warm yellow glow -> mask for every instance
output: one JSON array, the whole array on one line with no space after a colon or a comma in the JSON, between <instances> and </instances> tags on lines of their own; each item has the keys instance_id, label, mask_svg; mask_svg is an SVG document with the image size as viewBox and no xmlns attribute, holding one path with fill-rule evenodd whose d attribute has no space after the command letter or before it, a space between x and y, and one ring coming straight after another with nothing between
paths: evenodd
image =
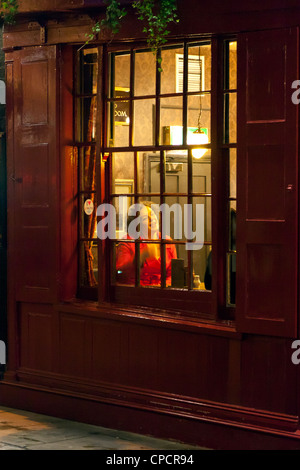
<instances>
[{"instance_id":1,"label":"warm yellow glow","mask_svg":"<svg viewBox=\"0 0 300 470\"><path fill-rule=\"evenodd\" d=\"M207 144L208 142L208 135L203 132L196 131L189 135L189 141L188 143L192 145L200 145ZM193 149L192 152L192 156L197 159L200 159L206 153L208 149L204 149L202 148L200 149Z\"/></svg>"}]
</instances>

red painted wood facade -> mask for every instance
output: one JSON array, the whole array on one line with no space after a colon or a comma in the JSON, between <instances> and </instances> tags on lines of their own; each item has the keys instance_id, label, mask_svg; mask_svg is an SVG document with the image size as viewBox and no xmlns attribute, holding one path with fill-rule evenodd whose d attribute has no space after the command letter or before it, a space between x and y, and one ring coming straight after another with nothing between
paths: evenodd
<instances>
[{"instance_id":1,"label":"red painted wood facade","mask_svg":"<svg viewBox=\"0 0 300 470\"><path fill-rule=\"evenodd\" d=\"M0 388L0 404L106 426L182 440L216 449L300 449L300 367L291 362L292 342L299 337L299 270L298 165L299 107L292 103L292 82L299 79L299 43L300 7L297 1L256 2L178 1L180 22L171 32L174 37L195 37L200 34L236 34L238 42L238 175L239 215L237 225L237 295L236 321L200 320L159 309L160 299L155 308L139 308L137 299L127 306L105 301L93 302L76 300L76 224L72 216L77 183L77 168L72 151L72 131L73 103L72 86L73 48L83 43L91 25L90 15L100 2L55 2L39 2L22 2L19 21L4 31L7 79L8 254L8 369ZM133 17L129 15L116 41L142 38ZM99 38L99 44L105 44L106 38Z\"/></svg>"}]
</instances>

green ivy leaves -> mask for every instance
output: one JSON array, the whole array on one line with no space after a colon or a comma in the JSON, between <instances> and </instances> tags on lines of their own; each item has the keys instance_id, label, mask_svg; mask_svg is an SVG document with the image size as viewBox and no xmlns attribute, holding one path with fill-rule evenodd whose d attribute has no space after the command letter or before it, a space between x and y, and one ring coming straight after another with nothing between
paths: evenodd
<instances>
[{"instance_id":1,"label":"green ivy leaves","mask_svg":"<svg viewBox=\"0 0 300 470\"><path fill-rule=\"evenodd\" d=\"M150 49L155 53L157 52L158 48L167 42L167 37L170 32L168 28L169 23L174 22L179 22L177 14L177 9L176 0L135 0L132 5L138 15L138 19L145 23L143 30L147 35L147 43ZM100 21L96 22L92 29L92 33L88 35L87 43L95 38L96 35L104 28L109 28L113 34L117 33L120 29L121 21L127 12L122 8L117 0L106 0L105 3L107 5L106 12L106 17ZM161 73L161 60L160 56L157 60L158 64L158 69Z\"/></svg>"},{"instance_id":2,"label":"green ivy leaves","mask_svg":"<svg viewBox=\"0 0 300 470\"><path fill-rule=\"evenodd\" d=\"M127 14L126 10L120 7L120 5L117 0L106 0L103 2L107 5L105 18L100 21L96 22L92 29L92 32L88 36L87 42L92 41L99 32L104 28L110 29L113 34L119 33L122 18Z\"/></svg>"},{"instance_id":3,"label":"green ivy leaves","mask_svg":"<svg viewBox=\"0 0 300 470\"><path fill-rule=\"evenodd\" d=\"M15 16L18 10L18 0L0 0L0 17L3 22L7 24L13 24L15 20Z\"/></svg>"},{"instance_id":4,"label":"green ivy leaves","mask_svg":"<svg viewBox=\"0 0 300 470\"><path fill-rule=\"evenodd\" d=\"M167 28L169 23L174 22L179 22L176 11L177 11L176 0L138 0L133 2L133 7L138 11L138 18L146 23L146 25L143 30L148 36L148 45L153 51L157 51L158 48L167 42L166 38L170 32Z\"/></svg>"}]
</instances>

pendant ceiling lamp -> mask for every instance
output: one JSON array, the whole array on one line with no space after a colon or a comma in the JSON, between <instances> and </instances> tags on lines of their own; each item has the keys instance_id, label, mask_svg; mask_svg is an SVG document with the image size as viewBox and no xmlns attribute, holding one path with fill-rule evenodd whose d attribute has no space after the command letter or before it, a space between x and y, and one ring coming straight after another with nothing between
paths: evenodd
<instances>
[{"instance_id":1,"label":"pendant ceiling lamp","mask_svg":"<svg viewBox=\"0 0 300 470\"><path fill-rule=\"evenodd\" d=\"M202 89L202 71L201 66L200 49L199 45L199 87L200 91L199 112L198 119L197 128L189 137L189 143L192 145L202 145L208 143L208 136L201 128L202 106L202 97L201 93ZM200 148L202 149L192 149L192 156L197 159L200 159L207 151L207 149Z\"/></svg>"}]
</instances>

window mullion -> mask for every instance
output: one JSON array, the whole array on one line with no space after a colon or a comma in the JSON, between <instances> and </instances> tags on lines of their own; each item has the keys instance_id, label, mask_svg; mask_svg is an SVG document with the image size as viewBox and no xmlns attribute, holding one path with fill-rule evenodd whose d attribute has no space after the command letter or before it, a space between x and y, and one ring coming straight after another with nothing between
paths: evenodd
<instances>
[{"instance_id":1,"label":"window mullion","mask_svg":"<svg viewBox=\"0 0 300 470\"><path fill-rule=\"evenodd\" d=\"M160 143L160 102L161 80L161 73L158 66L159 62L161 58L161 49L158 49L156 57L156 88L155 119L155 136L154 138L155 142L155 146L158 147Z\"/></svg>"},{"instance_id":2,"label":"window mullion","mask_svg":"<svg viewBox=\"0 0 300 470\"><path fill-rule=\"evenodd\" d=\"M165 197L164 195L165 191L165 185L166 163L166 152L161 150L160 155L160 205L162 205L165 201ZM165 288L166 286L166 244L162 242L160 246L161 258L161 288ZM161 218L161 238L162 240L163 231L162 229L164 221ZM160 216L163 217L163 215Z\"/></svg>"},{"instance_id":3,"label":"window mullion","mask_svg":"<svg viewBox=\"0 0 300 470\"><path fill-rule=\"evenodd\" d=\"M108 85L104 75L107 65L107 55L105 46L98 46L98 67L97 90L97 106L96 137L96 181L97 201L100 205L105 199L106 186L105 175L106 170L107 170L105 161L103 157L103 148L106 144L106 126L105 126L107 111L103 105L104 101L105 90ZM103 302L107 296L109 282L110 278L109 265L109 261L106 255L107 241L98 239L98 299L99 303Z\"/></svg>"},{"instance_id":4,"label":"window mullion","mask_svg":"<svg viewBox=\"0 0 300 470\"><path fill-rule=\"evenodd\" d=\"M188 204L188 207L193 207L193 200L191 195L193 191L193 168L192 151L188 149L188 196L187 200ZM193 251L191 250L187 250L188 262L187 284L188 290L192 290L193 288L193 257L192 255ZM188 226L192 227L192 224L193 220L188 220ZM192 217L190 218L193 219L192 211L188 212L188 217ZM187 240L187 242L192 242L192 240Z\"/></svg>"},{"instance_id":5,"label":"window mullion","mask_svg":"<svg viewBox=\"0 0 300 470\"><path fill-rule=\"evenodd\" d=\"M129 146L132 147L134 142L134 104L133 100L134 92L134 87L135 65L135 53L132 49L131 51L130 58L130 91L129 112Z\"/></svg>"},{"instance_id":6,"label":"window mullion","mask_svg":"<svg viewBox=\"0 0 300 470\"><path fill-rule=\"evenodd\" d=\"M183 75L183 109L182 111L183 115L182 119L183 129L183 145L187 144L187 99L188 77L188 46L186 42L184 45L184 54Z\"/></svg>"},{"instance_id":7,"label":"window mullion","mask_svg":"<svg viewBox=\"0 0 300 470\"><path fill-rule=\"evenodd\" d=\"M217 319L219 307L224 305L225 297L226 263L224 247L224 241L226 238L226 227L224 223L226 211L226 201L223 192L225 176L223 172L223 156L221 147L223 134L223 67L223 41L216 38L212 39L212 65L211 104L211 145L212 199L212 313Z\"/></svg>"}]
</instances>

